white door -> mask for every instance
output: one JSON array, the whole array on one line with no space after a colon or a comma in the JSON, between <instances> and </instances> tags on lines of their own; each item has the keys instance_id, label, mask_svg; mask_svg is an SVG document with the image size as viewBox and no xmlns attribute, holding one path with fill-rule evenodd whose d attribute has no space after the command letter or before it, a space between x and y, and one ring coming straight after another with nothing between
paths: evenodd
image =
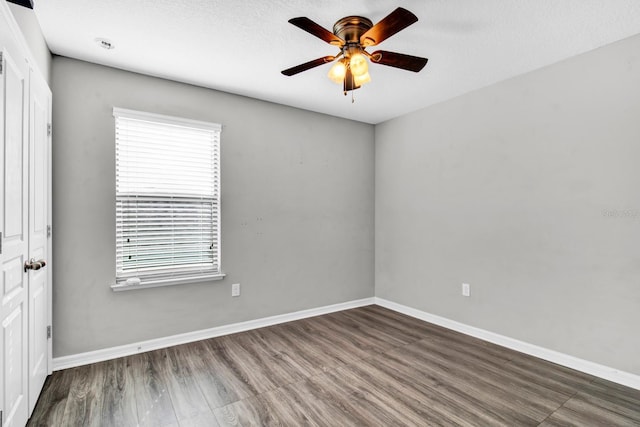
<instances>
[{"instance_id":1,"label":"white door","mask_svg":"<svg viewBox=\"0 0 640 427\"><path fill-rule=\"evenodd\" d=\"M29 259L37 262L44 261L44 265L38 269L29 271L28 287L29 307L29 414L32 413L45 380L49 372L48 330L49 320L49 297L50 293L48 273L50 269L50 263L48 245L48 210L49 156L50 138L48 134L48 125L50 121L50 107L51 93L43 78L32 72L29 81L30 95L29 172Z\"/></svg>"},{"instance_id":2,"label":"white door","mask_svg":"<svg viewBox=\"0 0 640 427\"><path fill-rule=\"evenodd\" d=\"M0 77L0 130L4 143L4 150L0 157L1 164L0 187L4 190L0 199L0 231L2 235L0 241L2 245L0 259L0 370L1 382L4 386L0 391L0 403L3 414L3 426L23 426L28 418L28 373L27 292L28 274L23 270L28 251L28 201L25 190L28 185L28 104L28 66L21 56L12 57L9 51L0 46L2 70Z\"/></svg>"}]
</instances>

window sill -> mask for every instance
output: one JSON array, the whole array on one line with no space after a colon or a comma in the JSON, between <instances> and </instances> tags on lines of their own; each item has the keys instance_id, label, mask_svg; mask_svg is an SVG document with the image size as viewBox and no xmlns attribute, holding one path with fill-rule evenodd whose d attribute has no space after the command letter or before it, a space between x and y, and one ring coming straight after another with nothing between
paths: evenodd
<instances>
[{"instance_id":1,"label":"window sill","mask_svg":"<svg viewBox=\"0 0 640 427\"><path fill-rule=\"evenodd\" d=\"M125 282L116 283L111 285L111 289L115 292L134 290L158 287L179 285L193 283L208 281L214 281L223 279L225 276L224 272L219 274L209 274L186 277L181 277L162 279L152 279L143 281L139 284L128 284Z\"/></svg>"}]
</instances>

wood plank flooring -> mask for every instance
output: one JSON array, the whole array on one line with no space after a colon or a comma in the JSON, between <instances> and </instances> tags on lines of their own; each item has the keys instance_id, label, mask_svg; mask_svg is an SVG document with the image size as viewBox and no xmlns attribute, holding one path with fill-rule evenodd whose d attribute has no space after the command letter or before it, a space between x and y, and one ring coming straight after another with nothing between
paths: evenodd
<instances>
[{"instance_id":1,"label":"wood plank flooring","mask_svg":"<svg viewBox=\"0 0 640 427\"><path fill-rule=\"evenodd\" d=\"M516 352L372 305L366 307L340 312L56 372L49 377L28 426L269 426L576 426L640 426L640 392Z\"/></svg>"}]
</instances>

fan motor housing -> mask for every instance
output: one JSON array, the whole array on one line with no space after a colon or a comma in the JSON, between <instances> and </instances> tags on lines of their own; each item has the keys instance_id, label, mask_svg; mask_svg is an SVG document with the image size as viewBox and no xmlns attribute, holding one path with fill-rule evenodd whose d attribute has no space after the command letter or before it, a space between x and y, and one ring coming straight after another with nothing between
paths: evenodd
<instances>
[{"instance_id":1,"label":"fan motor housing","mask_svg":"<svg viewBox=\"0 0 640 427\"><path fill-rule=\"evenodd\" d=\"M360 43L360 37L373 26L372 21L364 17L358 16L348 16L343 18L342 18L335 23L333 27L333 33L347 43Z\"/></svg>"}]
</instances>

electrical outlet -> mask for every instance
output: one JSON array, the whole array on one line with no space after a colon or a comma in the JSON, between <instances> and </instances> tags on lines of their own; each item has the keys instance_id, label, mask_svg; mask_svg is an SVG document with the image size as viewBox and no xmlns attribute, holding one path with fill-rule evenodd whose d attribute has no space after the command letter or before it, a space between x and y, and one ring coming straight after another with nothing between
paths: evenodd
<instances>
[{"instance_id":1,"label":"electrical outlet","mask_svg":"<svg viewBox=\"0 0 640 427\"><path fill-rule=\"evenodd\" d=\"M232 297L236 297L240 296L240 284L236 283L238 284L232 284Z\"/></svg>"},{"instance_id":2,"label":"electrical outlet","mask_svg":"<svg viewBox=\"0 0 640 427\"><path fill-rule=\"evenodd\" d=\"M462 295L466 297L469 297L470 295L470 285L466 283L462 283Z\"/></svg>"}]
</instances>

